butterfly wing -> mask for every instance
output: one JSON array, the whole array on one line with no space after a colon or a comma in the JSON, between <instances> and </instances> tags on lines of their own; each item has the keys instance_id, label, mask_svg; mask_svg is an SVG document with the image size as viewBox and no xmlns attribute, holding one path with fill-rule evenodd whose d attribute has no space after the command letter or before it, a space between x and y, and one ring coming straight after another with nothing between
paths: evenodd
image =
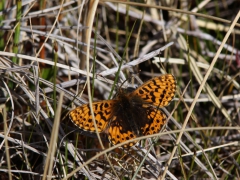
<instances>
[{"instance_id":1,"label":"butterfly wing","mask_svg":"<svg viewBox=\"0 0 240 180\"><path fill-rule=\"evenodd\" d=\"M87 131L96 132L96 130L94 126L93 117L92 117L89 104L85 104L85 105L80 106L71 111L70 110L69 116L73 123L80 128ZM110 120L112 107L115 102L115 100L104 100L106 101L96 102L92 103L93 110L97 127L98 128L98 132L102 132L107 126Z\"/></svg>"},{"instance_id":2,"label":"butterfly wing","mask_svg":"<svg viewBox=\"0 0 240 180\"><path fill-rule=\"evenodd\" d=\"M175 94L176 88L176 81L174 76L170 74L167 74L151 79L139 87L130 94L130 96L136 95L141 97L144 101L160 107L167 106L173 98Z\"/></svg>"},{"instance_id":3,"label":"butterfly wing","mask_svg":"<svg viewBox=\"0 0 240 180\"><path fill-rule=\"evenodd\" d=\"M159 109L153 108L155 107L148 106L147 108L146 106L147 117L146 124L141 128L142 132L143 135L147 135L159 133L161 129L166 122L167 118L165 114Z\"/></svg>"},{"instance_id":4,"label":"butterfly wing","mask_svg":"<svg viewBox=\"0 0 240 180\"><path fill-rule=\"evenodd\" d=\"M122 126L121 124L122 120L118 119L119 118L115 116L112 123L111 124L108 130L108 138L110 142L114 145L124 142L128 140L133 139L137 137L131 129L127 129ZM123 147L127 148L133 146L138 141L135 141L124 145Z\"/></svg>"}]
</instances>

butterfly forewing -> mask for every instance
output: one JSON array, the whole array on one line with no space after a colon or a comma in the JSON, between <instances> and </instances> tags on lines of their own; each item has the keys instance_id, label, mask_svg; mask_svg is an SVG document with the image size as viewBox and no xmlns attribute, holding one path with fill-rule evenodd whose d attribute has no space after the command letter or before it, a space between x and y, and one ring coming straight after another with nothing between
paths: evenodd
<instances>
[{"instance_id":1,"label":"butterfly forewing","mask_svg":"<svg viewBox=\"0 0 240 180\"><path fill-rule=\"evenodd\" d=\"M76 125L80 128L87 131L96 132L94 125L93 119L91 113L89 104L85 104L76 108L69 113L70 118L73 122ZM106 101L96 102L92 103L93 110L95 117L96 124L98 129L98 132L102 132L107 126L110 120L110 118L112 111L112 107L115 102L115 100L104 100Z\"/></svg>"},{"instance_id":2,"label":"butterfly forewing","mask_svg":"<svg viewBox=\"0 0 240 180\"><path fill-rule=\"evenodd\" d=\"M156 77L148 81L139 87L133 92L132 91L131 95L136 95L140 97L146 102L153 104L153 105L161 107L166 106L170 103L173 98L175 94L176 88L176 82L174 76L170 74L166 74L158 77Z\"/></svg>"}]
</instances>

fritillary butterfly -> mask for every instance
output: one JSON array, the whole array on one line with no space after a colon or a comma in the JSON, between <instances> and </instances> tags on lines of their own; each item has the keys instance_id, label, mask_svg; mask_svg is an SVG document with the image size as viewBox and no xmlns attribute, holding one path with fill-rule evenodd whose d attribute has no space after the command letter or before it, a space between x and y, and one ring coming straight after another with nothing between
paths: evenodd
<instances>
[{"instance_id":1,"label":"fritillary butterfly","mask_svg":"<svg viewBox=\"0 0 240 180\"><path fill-rule=\"evenodd\" d=\"M98 131L99 132L107 132L110 142L114 145L125 141L131 139L141 136L153 134L158 133L166 122L167 118L166 116L159 108L163 107L168 105L173 98L175 94L176 88L176 81L173 75L169 74L165 74L155 78L151 79L136 89L131 92L126 92L126 90L121 89L118 93L115 99L109 100L105 100L97 102L92 103L93 110ZM83 130L92 132L96 132L94 125L93 119L90 110L90 104L86 104L76 108L69 113L70 118L74 124ZM130 143L125 145L124 147L130 147L134 145L137 141Z\"/></svg>"}]
</instances>

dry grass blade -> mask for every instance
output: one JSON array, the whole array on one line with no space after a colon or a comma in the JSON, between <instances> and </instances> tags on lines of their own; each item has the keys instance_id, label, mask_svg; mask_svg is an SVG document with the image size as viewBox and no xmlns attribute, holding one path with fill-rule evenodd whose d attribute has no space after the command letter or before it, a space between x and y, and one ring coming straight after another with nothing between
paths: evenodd
<instances>
[{"instance_id":1,"label":"dry grass blade","mask_svg":"<svg viewBox=\"0 0 240 180\"><path fill-rule=\"evenodd\" d=\"M51 176L52 176L53 164L55 158L55 154L57 146L57 143L56 145L59 129L60 119L61 109L63 98L63 93L64 92L60 93L59 102L56 112L53 127L50 142L48 150L48 154L46 158L45 167L43 177L44 180L47 179L52 179Z\"/></svg>"}]
</instances>

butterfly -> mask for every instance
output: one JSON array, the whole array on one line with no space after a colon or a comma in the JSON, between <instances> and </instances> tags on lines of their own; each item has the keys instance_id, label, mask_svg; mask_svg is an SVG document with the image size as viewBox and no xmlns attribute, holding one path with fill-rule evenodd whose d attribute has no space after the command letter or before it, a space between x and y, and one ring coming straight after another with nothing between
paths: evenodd
<instances>
[{"instance_id":1,"label":"butterfly","mask_svg":"<svg viewBox=\"0 0 240 180\"><path fill-rule=\"evenodd\" d=\"M137 88L129 92L129 89L120 89L115 98L110 100L105 100L92 103L93 112L94 114L98 132L106 132L111 143L114 145L138 137L158 133L166 122L167 118L160 108L168 105L174 97L176 89L176 81L174 76L170 74L166 74L151 79L146 82ZM94 125L93 118L90 111L90 104L85 104L70 111L69 116L73 123L78 127L83 130L91 132L96 132ZM125 149L138 143L135 141L124 145Z\"/></svg>"}]
</instances>

